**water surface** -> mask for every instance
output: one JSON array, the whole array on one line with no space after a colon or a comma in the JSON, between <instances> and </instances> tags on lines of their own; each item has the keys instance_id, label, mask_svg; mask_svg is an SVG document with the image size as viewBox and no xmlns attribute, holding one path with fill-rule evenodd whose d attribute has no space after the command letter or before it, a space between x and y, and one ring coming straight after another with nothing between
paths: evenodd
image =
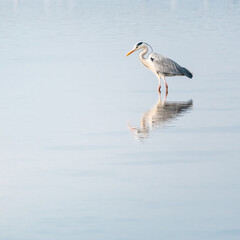
<instances>
[{"instance_id":1,"label":"water surface","mask_svg":"<svg viewBox=\"0 0 240 240\"><path fill-rule=\"evenodd\" d=\"M240 149L240 89L239 70L240 2L227 0L219 2L203 1L99 1L54 0L30 1L5 0L0 2L0 125L1 129L0 140L0 240L57 239L113 240L178 239L190 240L239 239L240 235L239 187ZM147 41L155 51L171 58L194 73L194 79L180 77L168 78L169 93L164 101L164 88L160 102L157 90L158 81L155 75L141 65L136 53L126 58L126 54L137 41ZM144 134L135 134L142 129Z\"/></svg>"}]
</instances>

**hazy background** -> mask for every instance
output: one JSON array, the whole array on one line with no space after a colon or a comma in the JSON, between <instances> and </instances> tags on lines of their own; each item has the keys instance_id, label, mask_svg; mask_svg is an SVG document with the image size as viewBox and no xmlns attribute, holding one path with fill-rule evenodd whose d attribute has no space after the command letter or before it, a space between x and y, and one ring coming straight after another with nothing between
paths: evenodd
<instances>
[{"instance_id":1,"label":"hazy background","mask_svg":"<svg viewBox=\"0 0 240 240\"><path fill-rule=\"evenodd\" d=\"M214 1L167 0L129 1L92 0L88 1L68 0L1 0L0 5L0 240L61 240L65 239L104 240L141 240L152 239L213 240L240 239L240 182L239 178L240 168L240 57L240 2L236 0ZM128 125L140 128L142 115L157 105L158 97L156 76L139 63L138 53L125 57L137 41L144 41L150 44L155 51L171 58L194 73L194 79L178 77L168 79L169 91L167 102L186 102L192 98L192 107L155 128L148 131L147 138L140 139L130 131Z\"/></svg>"}]
</instances>

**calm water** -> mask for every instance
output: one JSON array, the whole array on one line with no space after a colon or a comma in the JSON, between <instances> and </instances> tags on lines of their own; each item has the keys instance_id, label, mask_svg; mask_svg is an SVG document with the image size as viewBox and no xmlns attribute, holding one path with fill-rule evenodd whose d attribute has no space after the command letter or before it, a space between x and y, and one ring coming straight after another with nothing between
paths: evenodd
<instances>
[{"instance_id":1,"label":"calm water","mask_svg":"<svg viewBox=\"0 0 240 240\"><path fill-rule=\"evenodd\" d=\"M236 0L216 1L182 1L178 0L164 1L151 0L147 1L96 1L59 0L21 1L5 0L0 2L0 183L0 240L78 240L157 240L161 239L184 240L231 240L240 238L240 90L240 2ZM195 73L192 80L182 77L168 78L169 93L166 98L163 90L160 101L157 91L158 82L156 76L139 63L138 54L125 56L137 41L147 41L155 51L171 58Z\"/></svg>"}]
</instances>

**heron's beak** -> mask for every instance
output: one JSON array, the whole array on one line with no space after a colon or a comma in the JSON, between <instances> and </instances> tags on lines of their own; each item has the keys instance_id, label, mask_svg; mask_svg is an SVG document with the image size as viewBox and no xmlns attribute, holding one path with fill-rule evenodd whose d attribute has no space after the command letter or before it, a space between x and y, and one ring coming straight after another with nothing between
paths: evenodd
<instances>
[{"instance_id":1,"label":"heron's beak","mask_svg":"<svg viewBox=\"0 0 240 240\"><path fill-rule=\"evenodd\" d=\"M132 50L125 56L128 56L134 52L136 50Z\"/></svg>"}]
</instances>

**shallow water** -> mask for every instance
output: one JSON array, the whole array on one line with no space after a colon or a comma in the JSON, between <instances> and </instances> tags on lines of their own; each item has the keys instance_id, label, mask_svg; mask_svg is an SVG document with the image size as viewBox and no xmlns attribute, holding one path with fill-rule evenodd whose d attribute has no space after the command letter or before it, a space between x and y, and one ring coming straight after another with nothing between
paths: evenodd
<instances>
[{"instance_id":1,"label":"shallow water","mask_svg":"<svg viewBox=\"0 0 240 240\"><path fill-rule=\"evenodd\" d=\"M0 1L0 112L0 150L0 240L57 239L113 240L178 239L190 240L239 239L240 235L239 187L240 157L240 90L239 69L240 9L240 2L227 0L219 2L202 1L93 1L60 0L30 1ZM158 52L173 59L194 73L194 79L178 77L168 79L169 93L167 97L163 88L160 102L157 90L158 82L153 73L140 64L137 53L124 57L137 41L147 41Z\"/></svg>"}]
</instances>

